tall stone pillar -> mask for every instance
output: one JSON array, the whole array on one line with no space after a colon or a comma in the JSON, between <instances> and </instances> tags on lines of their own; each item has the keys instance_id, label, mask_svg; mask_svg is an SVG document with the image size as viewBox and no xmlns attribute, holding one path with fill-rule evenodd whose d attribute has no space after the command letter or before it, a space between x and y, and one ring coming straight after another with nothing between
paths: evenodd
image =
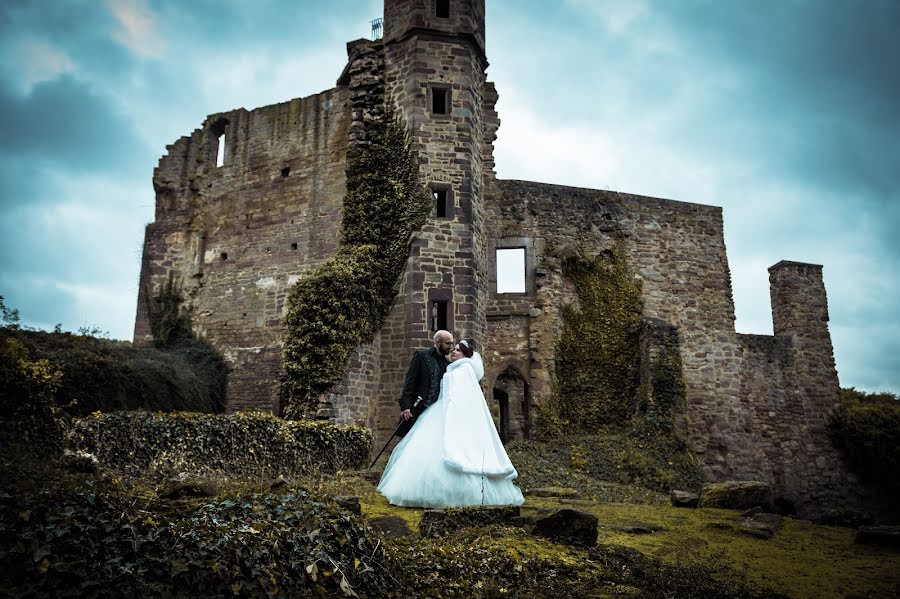
<instances>
[{"instance_id":1,"label":"tall stone pillar","mask_svg":"<svg viewBox=\"0 0 900 599\"><path fill-rule=\"evenodd\" d=\"M486 248L483 205L484 185L483 166L485 70L487 66L484 50L484 0L384 0L385 79L387 100L405 120L419 156L421 182L433 196L432 214L414 243L394 308L381 334L382 343L391 349L382 361L382 384L375 436L383 438L393 429L398 412L397 401L410 355L414 350L429 347L435 329L448 328L455 336L482 339L485 319Z\"/></svg>"},{"instance_id":2,"label":"tall stone pillar","mask_svg":"<svg viewBox=\"0 0 900 599\"><path fill-rule=\"evenodd\" d=\"M786 339L789 356L784 369L786 403L795 406L785 426L789 431L782 443L783 476L785 488L793 501L803 513L814 515L820 506L852 501L854 481L829 439L827 432L827 415L839 400L839 386L828 323L827 299L820 265L782 261L769 268L774 333L776 338Z\"/></svg>"}]
</instances>

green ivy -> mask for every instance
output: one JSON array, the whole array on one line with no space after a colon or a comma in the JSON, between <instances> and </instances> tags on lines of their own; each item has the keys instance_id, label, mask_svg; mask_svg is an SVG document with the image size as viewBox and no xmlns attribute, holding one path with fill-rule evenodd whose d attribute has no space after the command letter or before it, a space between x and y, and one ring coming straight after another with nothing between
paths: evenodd
<instances>
[{"instance_id":1,"label":"green ivy","mask_svg":"<svg viewBox=\"0 0 900 599\"><path fill-rule=\"evenodd\" d=\"M342 377L350 354L359 345L372 340L390 311L413 237L424 223L430 208L429 198L419 183L417 158L404 124L389 112L368 124L367 138L370 143L351 147L347 158L347 190L344 202L341 246L331 258L298 281L291 289L283 322L285 329L282 359L284 411L285 418L297 419L315 415L319 395L325 392Z\"/></svg>"},{"instance_id":2,"label":"green ivy","mask_svg":"<svg viewBox=\"0 0 900 599\"><path fill-rule=\"evenodd\" d=\"M54 406L71 416L83 416L93 412L141 409L159 411L190 411L216 413L224 411L227 368L220 355L202 341L193 341L186 345L164 349L148 346L133 346L129 343L70 333L0 329L0 343L19 345L32 362L53 364L60 374L49 396ZM16 394L19 402L35 395L22 387L7 392ZM1 369L5 369L9 363L3 353L0 357Z\"/></svg>"},{"instance_id":3,"label":"green ivy","mask_svg":"<svg viewBox=\"0 0 900 599\"><path fill-rule=\"evenodd\" d=\"M624 255L624 243L620 243L611 252L593 257L582 255L567 259L563 264L563 275L574 283L578 304L566 304L561 308L562 324L556 353L557 407L559 417L577 429L589 431L608 425L627 426L636 409L640 377L641 287L631 273Z\"/></svg>"},{"instance_id":4,"label":"green ivy","mask_svg":"<svg viewBox=\"0 0 900 599\"><path fill-rule=\"evenodd\" d=\"M878 393L868 394L851 388L841 390L842 400L831 412L828 419L828 431L833 444L846 455L851 465L863 480L874 485L895 498L900 490L900 479L896 476L900 469L900 398L890 393Z\"/></svg>"},{"instance_id":5,"label":"green ivy","mask_svg":"<svg viewBox=\"0 0 900 599\"><path fill-rule=\"evenodd\" d=\"M565 259L561 273L574 285L577 301L561 307L561 327L556 352L556 381L553 397L538 410L538 435L549 446L559 446L558 439L564 435L570 447L558 458L574 473L604 481L638 485L666 493L674 487L698 489L702 480L700 465L678 434L675 425L676 419L683 409L685 386L677 339L672 331L642 318L641 284L629 267L623 238L618 239L610 251L591 257L584 253Z\"/></svg>"},{"instance_id":6,"label":"green ivy","mask_svg":"<svg viewBox=\"0 0 900 599\"><path fill-rule=\"evenodd\" d=\"M386 597L392 588L387 574L398 567L385 568L383 552L359 520L327 498L299 490L216 499L184 509L155 498L133 497L111 485L89 481L73 489L53 488L32 490L14 497L2 493L0 500L0 587L13 596L96 597Z\"/></svg>"},{"instance_id":7,"label":"green ivy","mask_svg":"<svg viewBox=\"0 0 900 599\"><path fill-rule=\"evenodd\" d=\"M93 454L102 466L128 475L164 478L183 472L204 476L248 477L255 478L310 475L364 467L371 444L371 433L365 427L332 425L321 421L288 421L263 412L243 412L227 415L213 415L181 412L171 413L153 413L137 411L94 415L75 421L67 440L69 448Z\"/></svg>"}]
</instances>

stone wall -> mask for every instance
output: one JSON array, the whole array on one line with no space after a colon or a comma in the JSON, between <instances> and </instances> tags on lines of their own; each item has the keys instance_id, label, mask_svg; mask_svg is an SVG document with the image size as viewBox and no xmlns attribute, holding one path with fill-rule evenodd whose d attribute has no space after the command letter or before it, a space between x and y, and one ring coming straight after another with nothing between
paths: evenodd
<instances>
[{"instance_id":1,"label":"stone wall","mask_svg":"<svg viewBox=\"0 0 900 599\"><path fill-rule=\"evenodd\" d=\"M143 311L144 293L173 273L183 284L196 331L222 350L234 370L229 383L229 410L279 410L281 316L290 285L338 248L348 146L366 142L366 125L389 101L408 125L420 161L422 185L447 199L444 215L435 210L415 240L390 315L373 342L359 347L349 360L344 378L320 399L319 416L338 423L367 425L382 442L396 426L399 395L411 352L430 345L434 302L448 301L447 327L457 336L476 337L485 351L485 393L499 419L499 397L505 394L508 437L531 434L532 410L552 397L561 306L576 299L571 283L562 276L562 261L579 253L602 254L622 239L635 275L641 279L645 318L658 320L660 334L677 336L686 384L682 428L709 479L764 479L795 504L838 501L848 495L837 490L851 480L827 440L824 421L838 394L821 266L784 262L770 268L775 336L739 335L734 331L734 311L721 208L606 191L495 179L493 149L500 123L497 88L485 78L484 0L451 0L449 17L436 17L434 0L387 0L384 41L358 40L347 45L349 60L334 90L250 111L239 109L209 116L198 130L170 145L155 172L156 220L147 227L134 340L150 335ZM496 249L523 248L526 283L524 293L496 293ZM219 135L224 135L225 162L215 166ZM435 97L447 96L447 111L435 113Z\"/></svg>"},{"instance_id":2,"label":"stone wall","mask_svg":"<svg viewBox=\"0 0 900 599\"><path fill-rule=\"evenodd\" d=\"M337 248L344 190L344 168L350 120L347 87L339 87L314 96L248 111L241 109L209 116L201 128L171 145L153 175L157 199L156 221L147 226L141 276L142 289L160 284L171 270L182 283L193 316L194 330L220 348L234 370L229 381L228 410L259 409L277 412L280 371L280 318L290 285L304 272L322 261ZM144 340L149 332L142 308L142 295L135 326L135 341ZM216 167L218 136L224 132L225 165Z\"/></svg>"}]
</instances>

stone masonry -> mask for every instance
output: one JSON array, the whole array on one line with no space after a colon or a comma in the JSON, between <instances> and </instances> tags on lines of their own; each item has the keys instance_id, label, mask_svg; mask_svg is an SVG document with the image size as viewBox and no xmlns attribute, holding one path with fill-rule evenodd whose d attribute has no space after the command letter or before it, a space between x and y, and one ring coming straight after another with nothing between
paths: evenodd
<instances>
[{"instance_id":1,"label":"stone masonry","mask_svg":"<svg viewBox=\"0 0 900 599\"><path fill-rule=\"evenodd\" d=\"M506 440L532 435L532 414L553 392L560 307L575 297L561 270L561 261L577 251L604 252L622 237L633 269L642 282L645 315L678 338L687 389L684 431L710 480L752 479L770 482L778 495L805 509L838 501L856 501L848 489L853 481L826 438L825 417L839 397L821 266L781 261L770 269L774 336L737 335L721 208L614 192L496 179L492 149L500 124L495 86L486 80L484 0L384 0L384 39L349 42L347 65L334 88L316 95L249 111L240 109L209 116L199 129L169 146L152 177L157 198L155 222L147 226L134 337L138 343L150 335L143 311L144 294L173 274L183 284L196 331L221 350L234 370L229 381L227 409L279 411L281 319L290 285L336 250L339 237L348 146L365 142L365 122L390 102L407 123L420 156L421 180L435 198L434 211L413 244L393 309L377 337L350 356L345 377L321 398L319 416L338 423L368 425L383 442L397 424L399 392L411 352L429 345L435 326L446 326L458 337L475 337L484 348L486 395ZM520 247L525 257L525 292L497 293L496 251ZM224 144L224 164L217 167L218 144Z\"/></svg>"}]
</instances>

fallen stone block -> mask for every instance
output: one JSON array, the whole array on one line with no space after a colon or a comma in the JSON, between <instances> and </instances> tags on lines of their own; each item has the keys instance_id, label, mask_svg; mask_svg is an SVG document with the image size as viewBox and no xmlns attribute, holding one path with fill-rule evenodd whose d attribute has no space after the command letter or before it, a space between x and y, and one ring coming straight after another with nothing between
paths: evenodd
<instances>
[{"instance_id":1,"label":"fallen stone block","mask_svg":"<svg viewBox=\"0 0 900 599\"><path fill-rule=\"evenodd\" d=\"M671 503L674 507L693 508L697 508L700 500L700 498L698 494L677 490L671 490Z\"/></svg>"},{"instance_id":2,"label":"fallen stone block","mask_svg":"<svg viewBox=\"0 0 900 599\"><path fill-rule=\"evenodd\" d=\"M774 509L771 489L768 484L757 481L727 481L705 485L701 493L699 508L712 508L745 510L758 506L769 512Z\"/></svg>"},{"instance_id":3,"label":"fallen stone block","mask_svg":"<svg viewBox=\"0 0 900 599\"><path fill-rule=\"evenodd\" d=\"M625 533L638 535L645 534L649 534L666 530L664 527L638 522L637 523L623 524L618 525L602 524L599 525L601 528Z\"/></svg>"},{"instance_id":4,"label":"fallen stone block","mask_svg":"<svg viewBox=\"0 0 900 599\"><path fill-rule=\"evenodd\" d=\"M533 534L552 540L582 547L590 547L596 545L598 532L598 518L594 514L587 512L570 508L562 508L544 513L541 513L534 517L532 530Z\"/></svg>"},{"instance_id":5,"label":"fallen stone block","mask_svg":"<svg viewBox=\"0 0 900 599\"><path fill-rule=\"evenodd\" d=\"M470 507L425 510L419 523L419 532L424 537L436 537L451 533L461 528L477 526L487 526L493 524L503 524L518 525L520 510L518 506L476 506Z\"/></svg>"},{"instance_id":6,"label":"fallen stone block","mask_svg":"<svg viewBox=\"0 0 900 599\"><path fill-rule=\"evenodd\" d=\"M397 538L411 535L412 533L407 523L403 518L396 516L380 516L366 520L370 527L374 529L385 537L390 538Z\"/></svg>"},{"instance_id":7,"label":"fallen stone block","mask_svg":"<svg viewBox=\"0 0 900 599\"><path fill-rule=\"evenodd\" d=\"M580 493L574 488L558 487L545 487L541 488L528 489L525 494L530 496L539 497L577 498L580 497Z\"/></svg>"},{"instance_id":8,"label":"fallen stone block","mask_svg":"<svg viewBox=\"0 0 900 599\"><path fill-rule=\"evenodd\" d=\"M855 536L855 542L860 544L891 547L900 547L900 526L894 525L892 526L863 526L858 529Z\"/></svg>"}]
</instances>

